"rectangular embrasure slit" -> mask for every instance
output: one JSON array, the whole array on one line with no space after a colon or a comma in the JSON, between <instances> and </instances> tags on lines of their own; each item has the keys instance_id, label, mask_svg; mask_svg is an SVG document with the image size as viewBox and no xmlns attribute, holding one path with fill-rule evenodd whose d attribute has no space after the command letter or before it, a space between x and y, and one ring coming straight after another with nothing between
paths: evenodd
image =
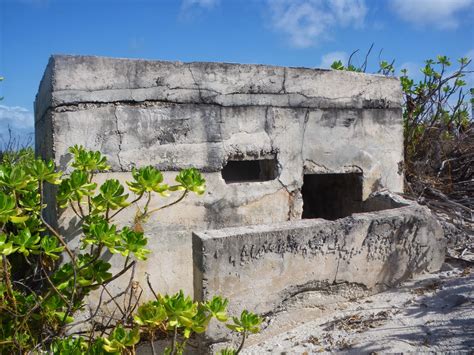
<instances>
[{"instance_id":1,"label":"rectangular embrasure slit","mask_svg":"<svg viewBox=\"0 0 474 355\"><path fill-rule=\"evenodd\" d=\"M258 160L229 160L222 170L222 176L226 183L259 182L272 180L277 177L277 164L276 159L262 159Z\"/></svg>"}]
</instances>

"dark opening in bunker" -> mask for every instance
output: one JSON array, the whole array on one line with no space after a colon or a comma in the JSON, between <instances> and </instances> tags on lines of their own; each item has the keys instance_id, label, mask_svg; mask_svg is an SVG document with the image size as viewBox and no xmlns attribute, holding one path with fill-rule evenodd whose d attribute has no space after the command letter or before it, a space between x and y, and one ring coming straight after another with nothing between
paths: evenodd
<instances>
[{"instance_id":1,"label":"dark opening in bunker","mask_svg":"<svg viewBox=\"0 0 474 355\"><path fill-rule=\"evenodd\" d=\"M346 174L308 174L304 176L302 191L303 201L303 211L302 218L306 219L311 218L322 218L332 220L345 217L357 212L362 212L362 173L348 173Z\"/></svg>"},{"instance_id":2,"label":"dark opening in bunker","mask_svg":"<svg viewBox=\"0 0 474 355\"><path fill-rule=\"evenodd\" d=\"M226 183L253 182L273 180L277 177L277 164L276 159L262 159L258 160L229 160L222 171L222 176Z\"/></svg>"}]
</instances>

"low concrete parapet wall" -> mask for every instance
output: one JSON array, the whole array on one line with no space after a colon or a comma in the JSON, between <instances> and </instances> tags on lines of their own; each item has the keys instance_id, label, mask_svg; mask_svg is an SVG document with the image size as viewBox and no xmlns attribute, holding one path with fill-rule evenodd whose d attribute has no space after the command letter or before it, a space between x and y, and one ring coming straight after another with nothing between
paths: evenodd
<instances>
[{"instance_id":1,"label":"low concrete parapet wall","mask_svg":"<svg viewBox=\"0 0 474 355\"><path fill-rule=\"evenodd\" d=\"M281 329L305 320L309 313L299 311L375 293L396 285L414 274L438 270L444 259L444 242L441 227L426 208L413 204L393 209L359 214L333 221L314 219L295 221L276 224L231 228L193 233L194 293L197 299L206 300L217 294L231 299L230 313L239 314L244 308L265 316L267 327L259 337L259 342L265 338L265 333L275 332L275 326ZM206 345L229 341L228 330L219 324L210 328L205 337ZM284 314L284 322L277 320L280 314ZM291 307L291 317L286 312Z\"/></svg>"}]
</instances>

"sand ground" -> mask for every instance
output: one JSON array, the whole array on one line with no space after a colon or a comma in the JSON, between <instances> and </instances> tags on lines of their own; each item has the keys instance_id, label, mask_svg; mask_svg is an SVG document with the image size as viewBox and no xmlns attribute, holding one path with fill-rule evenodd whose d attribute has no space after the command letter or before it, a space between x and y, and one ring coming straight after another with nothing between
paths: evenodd
<instances>
[{"instance_id":1,"label":"sand ground","mask_svg":"<svg viewBox=\"0 0 474 355\"><path fill-rule=\"evenodd\" d=\"M287 332L278 335L262 343L246 348L242 354L309 354L322 352L365 353L388 353L427 352L474 353L474 269L471 263L462 262L452 259L445 263L441 271L435 274L422 275L402 284L397 288L363 299L338 305L338 310Z\"/></svg>"}]
</instances>

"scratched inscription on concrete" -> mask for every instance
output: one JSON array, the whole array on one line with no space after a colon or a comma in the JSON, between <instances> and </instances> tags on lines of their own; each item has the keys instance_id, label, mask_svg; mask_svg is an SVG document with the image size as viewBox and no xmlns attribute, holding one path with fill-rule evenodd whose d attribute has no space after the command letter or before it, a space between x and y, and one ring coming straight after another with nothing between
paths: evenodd
<instances>
[{"instance_id":1,"label":"scratched inscription on concrete","mask_svg":"<svg viewBox=\"0 0 474 355\"><path fill-rule=\"evenodd\" d=\"M384 220L374 220L363 224L354 222L351 227L340 228L336 225L330 228L309 231L304 229L299 230L295 229L290 231L280 233L279 238L270 237L260 243L244 243L240 249L240 256L233 255L229 256L229 262L235 265L238 259L242 265L261 258L266 254L273 253L284 257L285 254L300 255L304 257L314 257L324 255L333 255L347 261L356 255L365 254L368 261L385 261L397 247L404 248L408 236L414 236L417 232L416 227L410 228L410 221L406 221L408 228L401 228L401 222L395 219L386 219ZM421 251L422 246L412 240L411 249ZM362 238L361 243L349 242ZM406 250L410 255L412 250Z\"/></svg>"},{"instance_id":2,"label":"scratched inscription on concrete","mask_svg":"<svg viewBox=\"0 0 474 355\"><path fill-rule=\"evenodd\" d=\"M336 231L332 231L327 234L320 232L308 239L308 238L298 234L298 231L288 232L287 237L281 237L275 240L266 240L259 244L244 244L241 248L239 259L241 264L245 264L253 260L259 259L266 254L272 253L281 255L282 257L286 254L300 255L304 257L312 257L320 255L338 254L340 256L351 256L354 252L353 248L349 250L345 248L345 243L339 241L343 241L345 234ZM229 261L235 264L235 257L230 257Z\"/></svg>"}]
</instances>

